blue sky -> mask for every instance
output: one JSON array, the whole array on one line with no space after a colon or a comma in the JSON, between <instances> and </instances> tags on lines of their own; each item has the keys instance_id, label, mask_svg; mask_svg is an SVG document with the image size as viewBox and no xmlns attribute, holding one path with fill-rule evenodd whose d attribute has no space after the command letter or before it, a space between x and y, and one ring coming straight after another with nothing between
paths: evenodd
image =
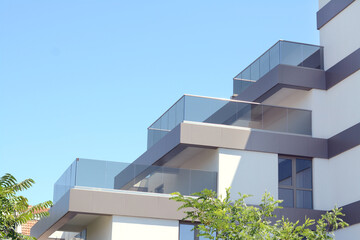
<instances>
[{"instance_id":1,"label":"blue sky","mask_svg":"<svg viewBox=\"0 0 360 240\"><path fill-rule=\"evenodd\" d=\"M146 150L147 128L184 93L226 98L232 95L232 78L277 41L281 39L315 44L319 43L316 21L317 1L312 0L204 1L171 1L71 0L40 0L34 1L2 0L0 7L0 175L9 172L20 180L30 177L36 180L35 186L24 194L33 203L52 199L53 184L76 157L126 162L133 161Z\"/></svg>"}]
</instances>

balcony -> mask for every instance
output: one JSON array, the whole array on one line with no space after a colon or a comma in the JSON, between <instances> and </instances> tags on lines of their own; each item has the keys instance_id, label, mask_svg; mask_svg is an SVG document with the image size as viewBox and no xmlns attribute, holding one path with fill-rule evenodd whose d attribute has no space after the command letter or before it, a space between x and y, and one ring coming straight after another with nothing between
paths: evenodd
<instances>
[{"instance_id":1,"label":"balcony","mask_svg":"<svg viewBox=\"0 0 360 240\"><path fill-rule=\"evenodd\" d=\"M206 188L217 191L217 173L213 172L165 167L161 166L138 165L128 163L82 159L76 159L57 181L54 186L53 202L55 203L72 188L79 187L83 187L118 190L124 190L149 193L162 193L169 194L173 192L179 192L185 195L190 195L194 193L199 192Z\"/></svg>"},{"instance_id":2,"label":"balcony","mask_svg":"<svg viewBox=\"0 0 360 240\"><path fill-rule=\"evenodd\" d=\"M246 90L248 87L264 76L268 73L273 69L279 65L284 65L323 70L323 47L319 46L300 43L286 41L280 40L251 64L240 73L234 77L233 86L233 94L239 94Z\"/></svg>"},{"instance_id":3,"label":"balcony","mask_svg":"<svg viewBox=\"0 0 360 240\"><path fill-rule=\"evenodd\" d=\"M221 99L188 95L184 95L157 120L148 128L148 147L149 149L179 124L184 121L188 121L228 125L258 129L297 134L312 135L311 118L311 111L307 110L278 107L242 101Z\"/></svg>"}]
</instances>

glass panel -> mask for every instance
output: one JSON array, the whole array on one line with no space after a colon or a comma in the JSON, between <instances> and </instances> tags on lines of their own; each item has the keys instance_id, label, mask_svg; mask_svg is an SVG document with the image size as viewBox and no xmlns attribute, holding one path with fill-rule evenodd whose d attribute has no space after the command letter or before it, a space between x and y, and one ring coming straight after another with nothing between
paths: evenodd
<instances>
[{"instance_id":1,"label":"glass panel","mask_svg":"<svg viewBox=\"0 0 360 240\"><path fill-rule=\"evenodd\" d=\"M318 69L320 69L322 68L321 59L321 48L317 46L306 45L302 45L302 56L303 60L301 66L306 67Z\"/></svg>"},{"instance_id":2,"label":"glass panel","mask_svg":"<svg viewBox=\"0 0 360 240\"><path fill-rule=\"evenodd\" d=\"M77 165L77 186L92 187L97 187L101 188L105 186L105 182L106 162L104 161L100 161L84 159L79 159Z\"/></svg>"},{"instance_id":3,"label":"glass panel","mask_svg":"<svg viewBox=\"0 0 360 240\"><path fill-rule=\"evenodd\" d=\"M135 165L133 164L129 164L129 165L115 176L114 183L114 188L117 189L128 190L131 188L130 186L134 185L135 181Z\"/></svg>"},{"instance_id":4,"label":"glass panel","mask_svg":"<svg viewBox=\"0 0 360 240\"><path fill-rule=\"evenodd\" d=\"M287 124L287 110L286 108L282 108L270 106L263 106L263 129L268 130L274 131L287 132L288 129Z\"/></svg>"},{"instance_id":5,"label":"glass panel","mask_svg":"<svg viewBox=\"0 0 360 240\"><path fill-rule=\"evenodd\" d=\"M312 187L312 161L310 160L300 159L296 159L296 187L302 188L306 188L311 189Z\"/></svg>"},{"instance_id":6,"label":"glass panel","mask_svg":"<svg viewBox=\"0 0 360 240\"><path fill-rule=\"evenodd\" d=\"M260 63L259 59L255 61L251 66L251 76L250 80L258 81L257 80L259 79L260 75Z\"/></svg>"},{"instance_id":7,"label":"glass panel","mask_svg":"<svg viewBox=\"0 0 360 240\"><path fill-rule=\"evenodd\" d=\"M186 195L190 195L190 170L185 169L169 168L164 167L163 169L164 173L163 179L164 187L164 193L180 192L181 194Z\"/></svg>"},{"instance_id":8,"label":"glass panel","mask_svg":"<svg viewBox=\"0 0 360 240\"><path fill-rule=\"evenodd\" d=\"M217 186L216 181L217 183L217 175L212 172L201 171L197 170L190 170L190 194L197 193L195 192L200 192L206 188L207 189L211 190L216 191ZM206 179L206 182L203 180Z\"/></svg>"},{"instance_id":9,"label":"glass panel","mask_svg":"<svg viewBox=\"0 0 360 240\"><path fill-rule=\"evenodd\" d=\"M194 227L194 225L188 224L180 224L179 236L179 240L194 240L195 238L195 234L192 230Z\"/></svg>"},{"instance_id":10,"label":"glass panel","mask_svg":"<svg viewBox=\"0 0 360 240\"><path fill-rule=\"evenodd\" d=\"M288 132L293 133L301 134L310 135L312 134L311 121L311 111L296 109L288 109Z\"/></svg>"},{"instance_id":11,"label":"glass panel","mask_svg":"<svg viewBox=\"0 0 360 240\"><path fill-rule=\"evenodd\" d=\"M222 109L226 104L227 106L228 101L219 100L217 99L205 98L190 96L185 96L185 120L189 121L204 122L213 123L217 123L221 122L222 117L218 115L218 110L225 111L226 111L226 109ZM217 117L221 118L220 120L214 120L218 118Z\"/></svg>"},{"instance_id":12,"label":"glass panel","mask_svg":"<svg viewBox=\"0 0 360 240\"><path fill-rule=\"evenodd\" d=\"M251 68L250 66L246 68L241 74L241 79L251 80Z\"/></svg>"},{"instance_id":13,"label":"glass panel","mask_svg":"<svg viewBox=\"0 0 360 240\"><path fill-rule=\"evenodd\" d=\"M184 115L185 101L185 97L183 97L177 102L176 107L176 125L180 124L184 119Z\"/></svg>"},{"instance_id":14,"label":"glass panel","mask_svg":"<svg viewBox=\"0 0 360 240\"><path fill-rule=\"evenodd\" d=\"M292 189L287 189L279 188L279 200L283 200L283 202L279 204L280 206L293 208L294 206L294 193Z\"/></svg>"},{"instance_id":15,"label":"glass panel","mask_svg":"<svg viewBox=\"0 0 360 240\"><path fill-rule=\"evenodd\" d=\"M241 89L241 85L242 81L240 80L233 80L233 94L239 94L241 91L242 93Z\"/></svg>"},{"instance_id":16,"label":"glass panel","mask_svg":"<svg viewBox=\"0 0 360 240\"><path fill-rule=\"evenodd\" d=\"M277 43L277 44L272 47L269 51L269 57L270 61L269 66L270 66L269 70L273 69L275 66L279 65L280 61L280 42Z\"/></svg>"},{"instance_id":17,"label":"glass panel","mask_svg":"<svg viewBox=\"0 0 360 240\"><path fill-rule=\"evenodd\" d=\"M170 130L174 128L177 124L176 123L176 105L173 106L173 107L168 110L168 119L169 117L168 124L168 130Z\"/></svg>"},{"instance_id":18,"label":"glass panel","mask_svg":"<svg viewBox=\"0 0 360 240\"><path fill-rule=\"evenodd\" d=\"M167 112L164 114L163 115L160 120L160 129L163 130L168 130L169 128L169 121L168 112Z\"/></svg>"},{"instance_id":19,"label":"glass panel","mask_svg":"<svg viewBox=\"0 0 360 240\"><path fill-rule=\"evenodd\" d=\"M281 50L280 63L283 64L295 66L302 66L303 59L302 52L302 46L303 45L294 43L282 41L280 44Z\"/></svg>"},{"instance_id":20,"label":"glass panel","mask_svg":"<svg viewBox=\"0 0 360 240\"><path fill-rule=\"evenodd\" d=\"M270 51L266 52L262 57L261 55L260 62L260 78L265 75L265 74L269 72L270 68Z\"/></svg>"},{"instance_id":21,"label":"glass panel","mask_svg":"<svg viewBox=\"0 0 360 240\"><path fill-rule=\"evenodd\" d=\"M126 168L131 164L126 163L106 161L105 183L106 184L102 187L104 188L113 189L115 188L115 177Z\"/></svg>"},{"instance_id":22,"label":"glass panel","mask_svg":"<svg viewBox=\"0 0 360 240\"><path fill-rule=\"evenodd\" d=\"M312 191L307 191L297 190L296 193L296 206L297 208L301 208L312 209L313 208L312 203Z\"/></svg>"},{"instance_id":23,"label":"glass panel","mask_svg":"<svg viewBox=\"0 0 360 240\"><path fill-rule=\"evenodd\" d=\"M291 159L287 159L279 158L278 163L278 177L279 185L286 186L292 186L292 161Z\"/></svg>"}]
</instances>

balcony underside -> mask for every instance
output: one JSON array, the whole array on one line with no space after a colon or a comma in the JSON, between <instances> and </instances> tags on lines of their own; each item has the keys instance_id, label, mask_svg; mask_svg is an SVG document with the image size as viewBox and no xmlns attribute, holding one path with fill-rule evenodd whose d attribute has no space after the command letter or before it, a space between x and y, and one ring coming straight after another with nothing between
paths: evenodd
<instances>
[{"instance_id":1,"label":"balcony underside","mask_svg":"<svg viewBox=\"0 0 360 240\"><path fill-rule=\"evenodd\" d=\"M238 95L233 98L237 100L257 102L262 102L274 94L281 89L284 88L300 89L304 90L317 89L326 90L326 84L325 71L317 69L307 68L280 64L274 68L257 81L253 83L245 90ZM240 80L233 80L236 81L242 81Z\"/></svg>"}]
</instances>

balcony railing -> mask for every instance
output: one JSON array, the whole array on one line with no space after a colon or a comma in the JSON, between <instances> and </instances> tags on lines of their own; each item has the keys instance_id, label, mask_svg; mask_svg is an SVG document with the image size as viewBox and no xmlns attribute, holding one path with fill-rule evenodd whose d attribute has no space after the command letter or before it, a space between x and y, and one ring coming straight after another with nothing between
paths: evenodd
<instances>
[{"instance_id":1,"label":"balcony railing","mask_svg":"<svg viewBox=\"0 0 360 240\"><path fill-rule=\"evenodd\" d=\"M125 190L141 192L164 193L180 192L184 195L190 195L194 193L199 192L206 188L217 191L217 172L172 168L157 166L138 165L128 163L105 161L82 159L76 159L57 181L54 186L54 194L53 199L54 204L72 188L77 187L86 187L106 189L110 189ZM119 185L119 181L126 184L121 184L121 187L114 187Z\"/></svg>"},{"instance_id":2,"label":"balcony railing","mask_svg":"<svg viewBox=\"0 0 360 240\"><path fill-rule=\"evenodd\" d=\"M183 121L191 121L218 124L246 127L274 131L308 135L312 135L311 120L311 111L307 110L279 107L241 101L212 98L188 95L184 95L156 121L148 128L148 149L152 146L165 136L165 135Z\"/></svg>"},{"instance_id":3,"label":"balcony railing","mask_svg":"<svg viewBox=\"0 0 360 240\"><path fill-rule=\"evenodd\" d=\"M240 73L234 77L234 94L238 94L245 90L249 86L254 82L255 82L275 67L280 64L310 68L317 69L323 69L323 47L319 46L300 43L286 41L280 40L251 64Z\"/></svg>"}]
</instances>

